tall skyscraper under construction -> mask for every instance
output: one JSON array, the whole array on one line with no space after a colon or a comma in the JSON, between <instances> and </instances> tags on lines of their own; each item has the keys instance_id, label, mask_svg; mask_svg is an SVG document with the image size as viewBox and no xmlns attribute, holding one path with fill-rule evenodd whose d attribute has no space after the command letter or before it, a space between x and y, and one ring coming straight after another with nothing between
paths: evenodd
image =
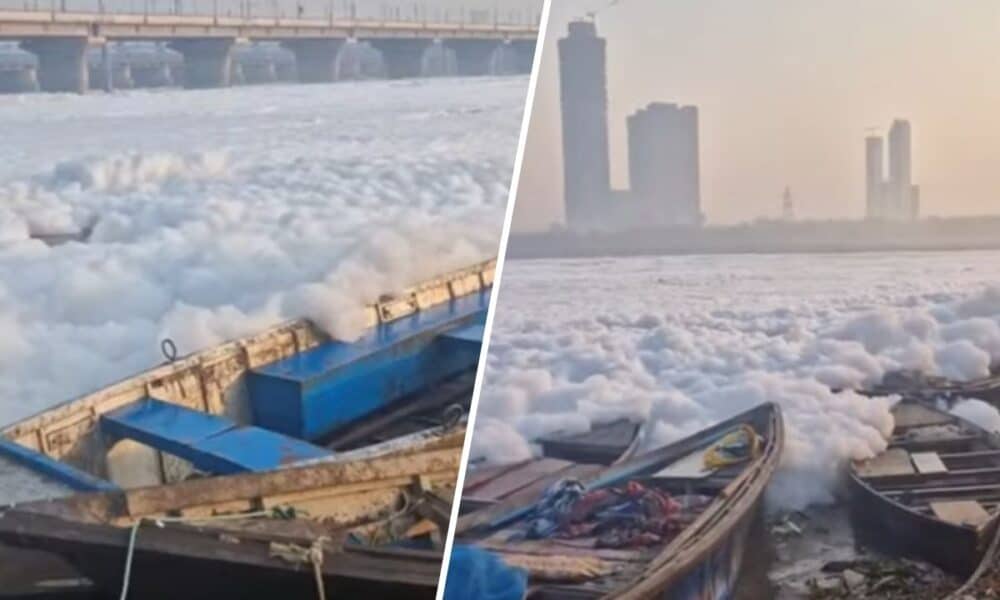
<instances>
[{"instance_id":1,"label":"tall skyscraper under construction","mask_svg":"<svg viewBox=\"0 0 1000 600\"><path fill-rule=\"evenodd\" d=\"M637 212L643 226L688 226L701 224L699 169L698 112L697 107L663 103L653 103L629 117L627 122L630 184L634 202L639 204Z\"/></svg>"},{"instance_id":2,"label":"tall skyscraper under construction","mask_svg":"<svg viewBox=\"0 0 1000 600\"><path fill-rule=\"evenodd\" d=\"M576 21L569 24L567 37L558 41L564 168L564 190L567 225L573 228L586 228L600 223L602 215L606 212L610 195L609 154L607 119L606 64L606 41L597 35L595 24L590 21Z\"/></svg>"}]
</instances>

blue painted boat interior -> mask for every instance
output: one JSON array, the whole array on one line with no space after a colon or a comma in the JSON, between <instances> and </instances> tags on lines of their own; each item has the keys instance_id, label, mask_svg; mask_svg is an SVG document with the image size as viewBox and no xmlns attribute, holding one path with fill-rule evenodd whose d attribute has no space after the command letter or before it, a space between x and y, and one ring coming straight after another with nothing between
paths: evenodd
<instances>
[{"instance_id":1,"label":"blue painted boat interior","mask_svg":"<svg viewBox=\"0 0 1000 600\"><path fill-rule=\"evenodd\" d=\"M149 397L100 416L100 431L111 444L120 439L130 439L187 460L206 473L225 474L274 469L293 462L329 456L332 451L308 442L355 423L411 394L430 387L477 365L491 290L487 288L370 328L360 339L352 342L333 341L247 372L247 390L253 425L241 425L227 419ZM7 456L30 469L81 491L118 489L114 484L0 437L0 456Z\"/></svg>"},{"instance_id":2,"label":"blue painted boat interior","mask_svg":"<svg viewBox=\"0 0 1000 600\"><path fill-rule=\"evenodd\" d=\"M34 450L0 437L0 455L12 460L38 474L63 484L77 491L110 491L119 489L112 483L93 476L68 464L58 461Z\"/></svg>"},{"instance_id":3,"label":"blue painted boat interior","mask_svg":"<svg viewBox=\"0 0 1000 600\"><path fill-rule=\"evenodd\" d=\"M199 469L215 474L226 474L274 469L298 461L329 456L329 450L277 433L253 426L241 426L223 417L212 415L155 399L148 398L101 416L101 431L114 439L123 438L131 439L190 461Z\"/></svg>"},{"instance_id":4,"label":"blue painted boat interior","mask_svg":"<svg viewBox=\"0 0 1000 600\"><path fill-rule=\"evenodd\" d=\"M248 376L250 406L256 425L302 439L314 440L351 424L402 398L475 366L478 361L490 290L483 290L378 326L356 341L350 343L334 341L251 371Z\"/></svg>"}]
</instances>

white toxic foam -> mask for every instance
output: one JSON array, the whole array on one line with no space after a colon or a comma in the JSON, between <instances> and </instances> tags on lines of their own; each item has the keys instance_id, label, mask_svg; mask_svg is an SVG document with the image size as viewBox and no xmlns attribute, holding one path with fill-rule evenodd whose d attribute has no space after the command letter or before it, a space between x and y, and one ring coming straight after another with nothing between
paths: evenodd
<instances>
[{"instance_id":1,"label":"white toxic foam","mask_svg":"<svg viewBox=\"0 0 1000 600\"><path fill-rule=\"evenodd\" d=\"M502 462L524 459L538 437L559 431L576 432L623 416L644 422L643 446L650 449L673 441L765 401L781 405L786 425L786 444L781 468L768 494L773 507L796 508L833 500L842 468L848 460L868 458L884 449L893 425L890 409L895 398L869 398L853 391L878 383L886 373L903 368L965 380L988 375L990 365L1000 360L1000 288L996 288L1000 252L923 254L678 257L507 262L493 331L473 447L473 459ZM956 412L986 423L1000 421L994 408L972 401L955 407Z\"/></svg>"},{"instance_id":2,"label":"white toxic foam","mask_svg":"<svg viewBox=\"0 0 1000 600\"><path fill-rule=\"evenodd\" d=\"M526 78L462 79L254 87L193 92L179 90L69 96L0 97L0 266L0 422L10 421L159 363L159 340L170 336L184 354L297 317L310 317L339 338L358 335L361 306L422 279L496 255L526 89ZM51 247L29 236L90 233L87 243L71 242Z\"/></svg>"}]
</instances>

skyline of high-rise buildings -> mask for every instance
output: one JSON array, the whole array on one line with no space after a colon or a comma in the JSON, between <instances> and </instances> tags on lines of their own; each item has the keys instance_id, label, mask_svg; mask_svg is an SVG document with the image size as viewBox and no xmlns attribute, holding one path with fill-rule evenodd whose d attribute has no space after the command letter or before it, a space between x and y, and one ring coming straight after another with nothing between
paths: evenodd
<instances>
[{"instance_id":1,"label":"skyline of high-rise buildings","mask_svg":"<svg viewBox=\"0 0 1000 600\"><path fill-rule=\"evenodd\" d=\"M912 183L912 132L909 120L897 119L891 124L888 135L888 179L885 178L884 142L881 136L869 135L866 139L866 217L871 220L914 220L920 217L920 187Z\"/></svg>"},{"instance_id":2,"label":"skyline of high-rise buildings","mask_svg":"<svg viewBox=\"0 0 1000 600\"><path fill-rule=\"evenodd\" d=\"M699 166L698 111L696 107L655 101L627 118L630 186L628 190L613 190L611 186L607 106L606 41L598 35L594 21L578 21L569 22L567 35L558 41L564 171L564 193L566 225L574 229L629 229L678 226L698 226L702 224Z\"/></svg>"},{"instance_id":3,"label":"skyline of high-rise buildings","mask_svg":"<svg viewBox=\"0 0 1000 600\"><path fill-rule=\"evenodd\" d=\"M607 45L591 19L569 22L566 36L558 40L561 116L564 165L564 200L566 224L570 229L595 229L614 230L688 226L700 226L706 222L701 207L699 144L699 112L697 107L654 101L626 118L628 189L614 189L611 185L608 116ZM916 220L920 214L920 188L912 182L912 132L909 120L895 119L886 137L871 134L865 138L866 218L870 220Z\"/></svg>"}]
</instances>

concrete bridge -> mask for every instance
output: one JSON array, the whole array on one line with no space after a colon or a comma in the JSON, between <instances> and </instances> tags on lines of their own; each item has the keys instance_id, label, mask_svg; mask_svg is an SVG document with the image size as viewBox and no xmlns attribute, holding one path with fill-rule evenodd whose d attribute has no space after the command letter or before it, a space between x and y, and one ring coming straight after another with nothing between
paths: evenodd
<instances>
[{"instance_id":1,"label":"concrete bridge","mask_svg":"<svg viewBox=\"0 0 1000 600\"><path fill-rule=\"evenodd\" d=\"M234 46L257 41L277 42L293 54L297 78L303 82L327 82L336 80L341 71L340 56L346 45L360 43L379 52L384 75L390 78L416 77L433 74L481 75L530 71L538 30L537 24L514 24L344 17L331 13L326 17L304 16L301 4L296 18L244 15L137 14L0 9L0 40L17 41L23 49L36 56L37 87L48 92L85 92L89 87L93 66L88 59L88 48L107 47L109 42L149 41L162 42L183 57L183 84L190 88L224 87L233 83ZM104 52L102 84L112 85L119 76L109 51Z\"/></svg>"}]
</instances>

